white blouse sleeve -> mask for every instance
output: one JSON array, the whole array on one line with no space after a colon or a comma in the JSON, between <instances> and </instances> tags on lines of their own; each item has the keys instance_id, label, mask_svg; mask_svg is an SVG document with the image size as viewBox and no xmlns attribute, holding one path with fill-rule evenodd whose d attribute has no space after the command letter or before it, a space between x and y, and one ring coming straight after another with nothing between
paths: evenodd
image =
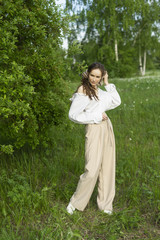
<instances>
[{"instance_id":1,"label":"white blouse sleeve","mask_svg":"<svg viewBox=\"0 0 160 240\"><path fill-rule=\"evenodd\" d=\"M80 93L75 93L71 99L72 101L69 112L69 119L74 122L77 123L83 124L87 124L100 123L102 120L102 114L99 112L89 112L85 111L86 106L90 103L90 101L89 97L84 94Z\"/></svg>"},{"instance_id":2,"label":"white blouse sleeve","mask_svg":"<svg viewBox=\"0 0 160 240\"><path fill-rule=\"evenodd\" d=\"M121 99L118 93L114 84L110 83L111 84L105 85L106 92L107 90L107 95L105 107L105 111L113 109L117 107L121 104Z\"/></svg>"}]
</instances>

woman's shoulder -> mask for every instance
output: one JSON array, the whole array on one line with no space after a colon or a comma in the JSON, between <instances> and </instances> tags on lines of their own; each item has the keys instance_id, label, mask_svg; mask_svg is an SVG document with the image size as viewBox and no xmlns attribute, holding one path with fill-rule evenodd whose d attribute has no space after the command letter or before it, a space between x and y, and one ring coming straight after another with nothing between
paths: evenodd
<instances>
[{"instance_id":1,"label":"woman's shoulder","mask_svg":"<svg viewBox=\"0 0 160 240\"><path fill-rule=\"evenodd\" d=\"M69 99L72 101L75 99L80 100L81 99L82 101L82 98L86 100L87 98L88 100L88 96L86 95L86 91L84 89L82 84L81 87L80 85L74 94L73 94L72 98Z\"/></svg>"},{"instance_id":2,"label":"woman's shoulder","mask_svg":"<svg viewBox=\"0 0 160 240\"><path fill-rule=\"evenodd\" d=\"M82 85L78 87L77 92L78 93L86 95L86 92L83 86L84 85Z\"/></svg>"}]
</instances>

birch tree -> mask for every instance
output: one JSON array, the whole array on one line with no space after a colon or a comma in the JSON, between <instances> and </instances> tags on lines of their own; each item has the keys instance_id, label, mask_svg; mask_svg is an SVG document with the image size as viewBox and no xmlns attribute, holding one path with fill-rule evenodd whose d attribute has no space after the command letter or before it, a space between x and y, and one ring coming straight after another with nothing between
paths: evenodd
<instances>
[{"instance_id":1,"label":"birch tree","mask_svg":"<svg viewBox=\"0 0 160 240\"><path fill-rule=\"evenodd\" d=\"M126 65L127 63L129 73L131 70L131 65L128 64L128 60L132 54L133 49L127 49L127 40L128 36L127 32L130 26L134 24L132 17L132 13L134 10L134 6L132 3L128 4L127 2L124 6L123 2L119 0L113 1L108 0L102 1L95 0L91 1L81 1L81 5L83 2L84 9L76 14L80 17L77 20L78 26L82 26L81 27L85 33L84 37L81 42L83 47L84 54L83 57L87 63L94 61L99 61L105 64L107 68L113 76L117 72L122 71L121 65ZM124 58L122 62L122 54L123 56L125 51L126 57L126 63ZM127 72L126 68L123 72ZM70 9L71 11L71 4Z\"/></svg>"},{"instance_id":2,"label":"birch tree","mask_svg":"<svg viewBox=\"0 0 160 240\"><path fill-rule=\"evenodd\" d=\"M142 0L127 1L113 0L115 1L107 0L95 0L85 1L67 0L70 4L70 11L72 8L71 2L75 4L80 4L82 11L77 11L77 19L76 21L78 30L81 29L85 32L84 36L81 42L84 52L83 56L77 58L85 59L88 64L93 61L99 61L105 64L105 65L110 72L112 76L118 75L123 77L131 74L139 68L142 75L144 75L146 70L146 61L149 51L151 52L155 45L154 43L155 39L158 43L158 25L160 8L159 7L159 1L153 0L154 1ZM74 36L76 39L76 31ZM75 13L76 9L74 9Z\"/></svg>"},{"instance_id":3,"label":"birch tree","mask_svg":"<svg viewBox=\"0 0 160 240\"><path fill-rule=\"evenodd\" d=\"M135 20L135 24L133 30L134 41L133 42L133 46L137 48L138 52L139 65L139 69L140 75L144 76L146 72L146 68L147 54L148 52L152 52L155 48L157 44L160 34L159 23L159 19L160 5L159 1L146 1L142 0L138 5L136 11Z\"/></svg>"}]
</instances>

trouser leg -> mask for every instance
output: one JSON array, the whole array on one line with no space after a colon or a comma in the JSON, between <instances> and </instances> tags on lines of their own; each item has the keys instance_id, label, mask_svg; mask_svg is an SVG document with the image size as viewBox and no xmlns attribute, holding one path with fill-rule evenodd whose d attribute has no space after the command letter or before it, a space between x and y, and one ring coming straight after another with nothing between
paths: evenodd
<instances>
[{"instance_id":1,"label":"trouser leg","mask_svg":"<svg viewBox=\"0 0 160 240\"><path fill-rule=\"evenodd\" d=\"M113 130L112 125L109 119L108 118L107 125L107 130L108 134L105 135L104 146L103 151L102 162L99 173L98 190L97 203L100 210L111 210L112 212L112 205L115 194L115 142Z\"/></svg>"},{"instance_id":2,"label":"trouser leg","mask_svg":"<svg viewBox=\"0 0 160 240\"><path fill-rule=\"evenodd\" d=\"M102 152L103 146L104 140L103 142L105 132L103 128L104 124L90 124L86 126L86 132L85 153L85 171L80 177L77 188L70 201L73 206L77 209L83 211L88 203L95 186L97 180L102 159Z\"/></svg>"}]
</instances>

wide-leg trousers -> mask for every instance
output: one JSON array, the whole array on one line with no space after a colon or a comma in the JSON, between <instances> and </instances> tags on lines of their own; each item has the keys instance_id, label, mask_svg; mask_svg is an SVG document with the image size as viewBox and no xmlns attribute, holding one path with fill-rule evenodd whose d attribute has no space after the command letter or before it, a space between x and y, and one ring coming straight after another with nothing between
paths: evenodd
<instances>
[{"instance_id":1,"label":"wide-leg trousers","mask_svg":"<svg viewBox=\"0 0 160 240\"><path fill-rule=\"evenodd\" d=\"M86 124L85 141L85 172L81 175L78 183L77 188L70 200L71 204L78 210L83 211L87 205L93 192L95 186L98 178L98 188L97 205L100 210L112 210L113 206L112 206L115 193L115 141L113 129L112 124L109 118L108 119L98 124Z\"/></svg>"}]
</instances>

